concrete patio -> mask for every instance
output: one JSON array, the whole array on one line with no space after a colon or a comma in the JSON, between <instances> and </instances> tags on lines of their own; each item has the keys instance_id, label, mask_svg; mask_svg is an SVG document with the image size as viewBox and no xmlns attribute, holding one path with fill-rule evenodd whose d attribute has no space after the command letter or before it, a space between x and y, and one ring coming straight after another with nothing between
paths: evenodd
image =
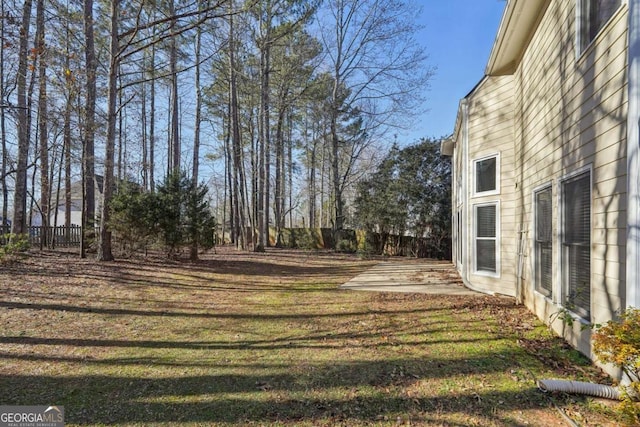
<instances>
[{"instance_id":1,"label":"concrete patio","mask_svg":"<svg viewBox=\"0 0 640 427\"><path fill-rule=\"evenodd\" d=\"M382 262L340 286L341 289L368 291L399 292L456 295L481 295L465 287L458 273L449 261L444 261L421 259L393 259L395 260Z\"/></svg>"}]
</instances>

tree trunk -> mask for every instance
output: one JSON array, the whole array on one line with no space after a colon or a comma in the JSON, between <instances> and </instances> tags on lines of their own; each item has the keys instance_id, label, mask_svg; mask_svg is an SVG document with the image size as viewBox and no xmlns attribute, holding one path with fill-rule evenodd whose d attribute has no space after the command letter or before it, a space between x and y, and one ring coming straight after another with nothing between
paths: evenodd
<instances>
[{"instance_id":1,"label":"tree trunk","mask_svg":"<svg viewBox=\"0 0 640 427\"><path fill-rule=\"evenodd\" d=\"M270 98L269 94L270 86L270 66L271 44L272 22L272 6L271 1L267 0L263 5L266 15L263 22L263 14L261 9L260 14L261 35L260 52L260 75L261 79L260 90L261 95L260 102L260 158L259 209L258 227L259 233L259 246L263 248L269 245L270 205L270 158L271 154L270 133Z\"/></svg>"},{"instance_id":2,"label":"tree trunk","mask_svg":"<svg viewBox=\"0 0 640 427\"><path fill-rule=\"evenodd\" d=\"M270 172L271 160L270 123L270 101L269 97L270 83L270 79L269 75L270 69L270 47L265 51L265 67L263 79L263 83L264 87L263 91L264 125L264 152L265 156L264 175L264 210L263 247L270 246L269 236L270 216ZM268 36L270 38L270 31Z\"/></svg>"},{"instance_id":3,"label":"tree trunk","mask_svg":"<svg viewBox=\"0 0 640 427\"><path fill-rule=\"evenodd\" d=\"M343 227L343 206L340 182L339 163L339 140L334 130L334 126L332 122L332 150L331 163L333 191L335 212L334 221L334 228L340 231Z\"/></svg>"},{"instance_id":4,"label":"tree trunk","mask_svg":"<svg viewBox=\"0 0 640 427\"><path fill-rule=\"evenodd\" d=\"M281 236L284 220L284 163L284 117L285 113L283 105L281 107L278 116L278 120L276 124L275 147L276 153L275 186L274 192L275 198L274 208L275 214L276 238L276 246L282 246Z\"/></svg>"},{"instance_id":5,"label":"tree trunk","mask_svg":"<svg viewBox=\"0 0 640 427\"><path fill-rule=\"evenodd\" d=\"M174 36L176 23L175 19L171 21L170 38L170 57L171 89L171 130L170 137L172 152L171 151L172 161L170 170L176 172L180 172L181 162L181 150L179 132L179 117L178 84L177 59L177 42L175 34ZM169 0L169 12L170 16L175 16L175 9L174 0Z\"/></svg>"},{"instance_id":6,"label":"tree trunk","mask_svg":"<svg viewBox=\"0 0 640 427\"><path fill-rule=\"evenodd\" d=\"M264 158L263 153L260 148L262 140L262 124L259 113L256 119L256 123L254 126L252 114L250 113L249 121L251 130L258 129L257 139L253 132L249 132L250 150L249 155L250 159L251 181L251 210L252 217L257 219L259 227L258 234L262 232L263 217L262 212L264 208L264 200L262 199L264 183ZM258 243L252 236L252 247L256 248Z\"/></svg>"},{"instance_id":7,"label":"tree trunk","mask_svg":"<svg viewBox=\"0 0 640 427\"><path fill-rule=\"evenodd\" d=\"M2 148L2 163L0 172L1 176L2 194L2 219L0 225L5 226L8 224L8 190L6 181L6 177L8 164L8 158L6 140L6 123L5 108L0 108L0 136ZM0 103L4 105L7 104L6 99L5 74L4 59L5 43L0 43ZM0 40L5 40L5 21L3 18L0 22ZM2 0L0 7L0 15L5 17L5 4Z\"/></svg>"},{"instance_id":8,"label":"tree trunk","mask_svg":"<svg viewBox=\"0 0 640 427\"><path fill-rule=\"evenodd\" d=\"M155 172L154 174L155 166L155 122L155 79L151 79L150 96L150 106L149 129L149 183L151 192L155 192ZM155 45L151 47L151 70L155 70ZM155 35L155 29L154 31L154 37Z\"/></svg>"},{"instance_id":9,"label":"tree trunk","mask_svg":"<svg viewBox=\"0 0 640 427\"><path fill-rule=\"evenodd\" d=\"M327 176L327 159L326 161L327 153L327 143L326 138L323 137L323 143L321 160L320 181L320 214L319 223L320 227L326 227L327 221L325 213L325 195L326 189L325 184Z\"/></svg>"},{"instance_id":10,"label":"tree trunk","mask_svg":"<svg viewBox=\"0 0 640 427\"><path fill-rule=\"evenodd\" d=\"M35 217L33 214L35 205L37 204L39 208L39 203L37 202L35 197L36 191L35 192L36 187L37 177L38 168L34 167L31 176L31 180L30 189L26 192L29 197L29 206L26 212L29 213L27 223L27 227L33 226L33 221ZM38 130L36 127L35 143L34 152L39 154L39 145ZM42 238L40 248L43 249L42 244ZM27 121L31 124L31 119Z\"/></svg>"},{"instance_id":11,"label":"tree trunk","mask_svg":"<svg viewBox=\"0 0 640 427\"><path fill-rule=\"evenodd\" d=\"M317 144L317 140L315 131L312 131L312 138L310 156L309 160L308 183L309 217L309 227L313 228L316 227L316 169L317 155L316 151ZM307 120L305 117L305 124ZM313 127L315 130L315 123ZM306 138L306 131L305 133L305 140Z\"/></svg>"},{"instance_id":12,"label":"tree trunk","mask_svg":"<svg viewBox=\"0 0 640 427\"><path fill-rule=\"evenodd\" d=\"M237 235L236 230L237 218L235 209L234 194L235 189L232 175L233 175L232 159L231 154L232 150L231 143L231 135L232 131L231 126L231 104L229 101L228 112L227 128L225 140L225 154L226 178L228 185L229 206L230 234L230 243L235 244L237 241ZM223 231L225 225L223 223Z\"/></svg>"},{"instance_id":13,"label":"tree trunk","mask_svg":"<svg viewBox=\"0 0 640 427\"><path fill-rule=\"evenodd\" d=\"M50 213L50 189L48 135L47 123L48 119L47 106L46 57L45 33L44 22L44 0L38 0L36 7L36 50L38 58L38 77L39 83L38 104L39 152L40 164L40 208L42 224L45 231L48 230ZM41 236L41 244L46 247L50 244L47 240L48 232L43 232Z\"/></svg>"},{"instance_id":14,"label":"tree trunk","mask_svg":"<svg viewBox=\"0 0 640 427\"><path fill-rule=\"evenodd\" d=\"M64 176L65 210L65 226L67 233L71 225L71 210L72 206L71 195L71 109L72 104L70 99L68 99L65 109L64 119L63 142Z\"/></svg>"},{"instance_id":15,"label":"tree trunk","mask_svg":"<svg viewBox=\"0 0 640 427\"><path fill-rule=\"evenodd\" d=\"M254 192L257 199L257 205L254 216L257 219L258 227L259 244L262 249L266 244L264 237L265 231L265 204L266 200L265 196L266 176L266 140L265 97L264 93L266 89L265 84L265 51L261 46L260 53L260 89L261 93L258 120L258 177L258 185Z\"/></svg>"},{"instance_id":16,"label":"tree trunk","mask_svg":"<svg viewBox=\"0 0 640 427\"><path fill-rule=\"evenodd\" d=\"M166 99L167 103L167 113L166 131L167 139L167 154L166 177L172 172L174 163L174 148L172 136L172 119L171 115L173 110L172 105L172 96L173 94L171 81L169 81L169 95Z\"/></svg>"},{"instance_id":17,"label":"tree trunk","mask_svg":"<svg viewBox=\"0 0 640 427\"><path fill-rule=\"evenodd\" d=\"M123 178L123 150L124 144L123 142L124 124L123 91L119 89L118 94L117 108L118 114L118 121L117 130L118 136L117 140L118 152L118 159L116 167L117 173L117 177L116 182L120 182ZM122 87L122 79L121 70L118 70L118 87Z\"/></svg>"},{"instance_id":18,"label":"tree trunk","mask_svg":"<svg viewBox=\"0 0 640 427\"><path fill-rule=\"evenodd\" d=\"M119 0L111 0L110 18L111 22L110 31L110 57L108 83L107 124L107 131L105 153L105 163L103 189L103 200L101 212L100 231L100 244L97 258L101 261L109 261L113 260L111 241L111 233L109 225L110 215L109 206L113 193L114 167L114 152L116 133L117 112L116 107L118 92L117 84L119 64L118 16L119 8Z\"/></svg>"},{"instance_id":19,"label":"tree trunk","mask_svg":"<svg viewBox=\"0 0 640 427\"><path fill-rule=\"evenodd\" d=\"M12 232L18 234L24 234L27 230L27 215L26 208L27 186L27 166L29 147L29 130L27 96L27 82L28 50L30 23L32 7L32 0L25 0L23 7L22 25L20 32L18 65L16 85L17 83L17 109L16 113L17 119L18 147L18 152L16 170L16 178L14 196L14 212L12 226Z\"/></svg>"},{"instance_id":20,"label":"tree trunk","mask_svg":"<svg viewBox=\"0 0 640 427\"><path fill-rule=\"evenodd\" d=\"M288 129L289 133L288 140L287 160L288 170L288 197L289 227L293 228L293 134L293 126L292 113L290 112L288 116Z\"/></svg>"},{"instance_id":21,"label":"tree trunk","mask_svg":"<svg viewBox=\"0 0 640 427\"><path fill-rule=\"evenodd\" d=\"M66 26L65 63L66 94L65 99L66 103L65 107L63 123L63 150L64 176L64 207L65 215L64 219L65 229L65 239L68 241L70 237L71 217L71 118L73 102L73 90L70 60L70 43L71 33L68 20ZM67 1L67 14L69 13Z\"/></svg>"},{"instance_id":22,"label":"tree trunk","mask_svg":"<svg viewBox=\"0 0 640 427\"><path fill-rule=\"evenodd\" d=\"M148 160L148 152L147 113L147 108L146 83L142 83L141 92L141 121L142 139L141 143L142 153L142 168L141 172L142 176L142 186L145 192L149 190ZM144 55L144 59L143 63L146 64L147 53L145 51ZM144 71L141 72L143 80L145 76Z\"/></svg>"},{"instance_id":23,"label":"tree trunk","mask_svg":"<svg viewBox=\"0 0 640 427\"><path fill-rule=\"evenodd\" d=\"M202 31L200 25L196 30L195 60L196 64L195 72L196 108L195 114L194 137L192 179L196 188L198 185L198 176L200 147L200 127L201 121L202 99L200 80L201 43ZM198 243L196 239L193 240L190 250L190 260L198 260Z\"/></svg>"},{"instance_id":24,"label":"tree trunk","mask_svg":"<svg viewBox=\"0 0 640 427\"><path fill-rule=\"evenodd\" d=\"M93 0L84 0L84 22L85 44L86 78L85 119L85 125L82 151L83 169L82 177L83 197L81 248L81 257L84 258L86 254L86 240L88 236L95 237L95 214L96 208L95 199L95 115L97 91L96 84L97 61L95 47L93 8Z\"/></svg>"},{"instance_id":25,"label":"tree trunk","mask_svg":"<svg viewBox=\"0 0 640 427\"><path fill-rule=\"evenodd\" d=\"M236 231L237 241L241 249L246 250L246 234L244 230L245 223L244 198L241 194L244 190L244 186L242 170L242 160L239 117L238 106L236 82L235 45L233 18L233 10L231 10L229 16L230 31L229 36L229 58L230 80L230 103L231 113L230 118L231 122L233 154L234 182L234 193L236 224ZM233 2L230 2L230 8L233 8Z\"/></svg>"},{"instance_id":26,"label":"tree trunk","mask_svg":"<svg viewBox=\"0 0 640 427\"><path fill-rule=\"evenodd\" d=\"M54 216L52 224L53 227L57 227L58 225L59 205L60 201L60 195L62 179L62 173L64 162L64 147L61 151L60 160L60 164L58 168L57 181L56 185L55 198L55 202L53 208L53 214ZM55 248L55 233L52 233L53 237L52 241L50 243L52 248ZM55 169L55 155L52 161L52 178L53 176L53 172ZM53 179L50 181L53 182Z\"/></svg>"}]
</instances>

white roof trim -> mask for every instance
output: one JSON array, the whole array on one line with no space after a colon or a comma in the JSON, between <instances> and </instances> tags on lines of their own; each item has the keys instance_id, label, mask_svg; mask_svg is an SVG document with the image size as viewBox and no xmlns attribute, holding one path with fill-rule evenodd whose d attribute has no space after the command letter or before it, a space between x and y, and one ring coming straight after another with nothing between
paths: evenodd
<instances>
[{"instance_id":1,"label":"white roof trim","mask_svg":"<svg viewBox=\"0 0 640 427\"><path fill-rule=\"evenodd\" d=\"M504 75L513 74L536 28L541 16L549 4L551 0L508 0L491 52L485 73L489 75Z\"/></svg>"}]
</instances>

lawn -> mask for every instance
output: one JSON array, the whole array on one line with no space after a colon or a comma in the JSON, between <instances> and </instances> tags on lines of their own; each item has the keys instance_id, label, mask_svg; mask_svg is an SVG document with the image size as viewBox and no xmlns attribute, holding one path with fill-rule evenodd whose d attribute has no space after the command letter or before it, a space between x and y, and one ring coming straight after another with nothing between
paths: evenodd
<instances>
[{"instance_id":1,"label":"lawn","mask_svg":"<svg viewBox=\"0 0 640 427\"><path fill-rule=\"evenodd\" d=\"M566 426L559 409L582 425L615 425L602 414L601 403L575 396L545 395L536 388L535 379L556 378L603 381L604 375L559 340L512 299L486 296L453 296L345 291L336 287L376 263L353 256L325 253L270 250L265 254L242 253L225 248L194 263L151 258L99 263L53 252L37 253L0 268L0 405L63 405L68 425L218 425L347 426L370 425L517 426Z\"/></svg>"}]
</instances>

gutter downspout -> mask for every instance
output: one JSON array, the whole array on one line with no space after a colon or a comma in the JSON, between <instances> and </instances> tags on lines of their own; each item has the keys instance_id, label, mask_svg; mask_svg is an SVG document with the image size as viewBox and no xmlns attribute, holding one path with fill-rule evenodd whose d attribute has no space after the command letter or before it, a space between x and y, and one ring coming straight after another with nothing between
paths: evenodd
<instances>
[{"instance_id":1,"label":"gutter downspout","mask_svg":"<svg viewBox=\"0 0 640 427\"><path fill-rule=\"evenodd\" d=\"M468 211L469 207L468 182L468 171L469 167L468 162L468 99L461 99L462 121L462 188L461 188L463 204L461 220L464 228L462 235L462 272L461 276L465 286L469 287L468 272L470 260L469 253L469 231Z\"/></svg>"},{"instance_id":2,"label":"gutter downspout","mask_svg":"<svg viewBox=\"0 0 640 427\"><path fill-rule=\"evenodd\" d=\"M640 307L640 0L628 0L629 9L628 14L628 38L628 89L627 140L627 198L628 202L627 211L626 258L626 300L623 307Z\"/></svg>"}]
</instances>

